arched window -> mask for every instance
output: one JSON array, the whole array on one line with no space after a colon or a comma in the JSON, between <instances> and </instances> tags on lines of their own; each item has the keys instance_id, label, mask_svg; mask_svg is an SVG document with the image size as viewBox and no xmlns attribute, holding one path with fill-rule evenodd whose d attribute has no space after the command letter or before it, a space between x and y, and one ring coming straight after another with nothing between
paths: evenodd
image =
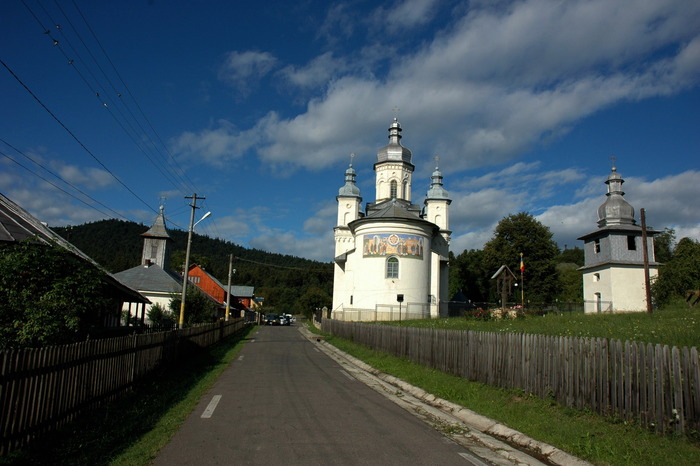
<instances>
[{"instance_id":1,"label":"arched window","mask_svg":"<svg viewBox=\"0 0 700 466\"><path fill-rule=\"evenodd\" d=\"M392 256L387 259L386 264L386 278L399 278L399 263L398 258Z\"/></svg>"},{"instance_id":2,"label":"arched window","mask_svg":"<svg viewBox=\"0 0 700 466\"><path fill-rule=\"evenodd\" d=\"M391 199L397 198L397 182L394 180L392 180L390 184L390 198L393 198Z\"/></svg>"}]
</instances>

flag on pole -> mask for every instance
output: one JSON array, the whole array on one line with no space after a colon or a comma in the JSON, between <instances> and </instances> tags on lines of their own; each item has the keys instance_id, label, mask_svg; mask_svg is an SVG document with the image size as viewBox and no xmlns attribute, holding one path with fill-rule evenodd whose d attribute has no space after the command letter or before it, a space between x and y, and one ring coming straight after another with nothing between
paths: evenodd
<instances>
[{"instance_id":1,"label":"flag on pole","mask_svg":"<svg viewBox=\"0 0 700 466\"><path fill-rule=\"evenodd\" d=\"M521 273L524 272L525 268L523 258L523 253L520 253L520 269Z\"/></svg>"}]
</instances>

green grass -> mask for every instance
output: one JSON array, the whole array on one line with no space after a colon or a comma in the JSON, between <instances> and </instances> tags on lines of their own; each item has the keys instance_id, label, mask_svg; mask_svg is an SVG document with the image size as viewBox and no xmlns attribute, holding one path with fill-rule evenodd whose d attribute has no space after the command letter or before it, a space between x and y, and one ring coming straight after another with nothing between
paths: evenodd
<instances>
[{"instance_id":1,"label":"green grass","mask_svg":"<svg viewBox=\"0 0 700 466\"><path fill-rule=\"evenodd\" d=\"M394 325L510 333L526 333L582 337L598 337L682 347L700 346L700 305L690 309L684 302L677 302L653 313L595 314L590 315L579 313L549 314L542 316L529 316L521 318L484 321L461 317L442 319L429 319L398 322L382 322L388 325Z\"/></svg>"},{"instance_id":2,"label":"green grass","mask_svg":"<svg viewBox=\"0 0 700 466\"><path fill-rule=\"evenodd\" d=\"M333 336L326 336L328 342L383 372L397 377L438 396L496 420L533 438L555 446L574 455L600 465L652 465L656 464L691 465L700 464L700 444L695 437L662 436L630 423L564 407L553 401L530 396L519 390L506 390L472 382L400 359ZM681 305L674 305L652 314L601 315L587 316L580 314L558 316L552 315L501 321L477 321L458 318L402 322L401 325L497 332L518 332L615 338L683 346L696 346L700 338L698 326L700 310Z\"/></svg>"},{"instance_id":3,"label":"green grass","mask_svg":"<svg viewBox=\"0 0 700 466\"><path fill-rule=\"evenodd\" d=\"M201 398L236 356L245 342L247 335L256 327L250 326L239 333L173 367L169 367L149 379L124 398L79 418L60 431L22 450L0 459L0 464L103 465L148 465L173 436Z\"/></svg>"}]
</instances>

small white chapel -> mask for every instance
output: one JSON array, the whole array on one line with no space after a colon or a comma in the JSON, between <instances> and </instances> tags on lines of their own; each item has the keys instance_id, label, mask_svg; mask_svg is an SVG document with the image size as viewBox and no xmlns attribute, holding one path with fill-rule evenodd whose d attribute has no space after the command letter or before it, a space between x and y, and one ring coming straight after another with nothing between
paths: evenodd
<instances>
[{"instance_id":1,"label":"small white chapel","mask_svg":"<svg viewBox=\"0 0 700 466\"><path fill-rule=\"evenodd\" d=\"M614 165L605 183L607 187L606 200L598 209L598 229L578 238L584 241L584 265L581 269L583 276L584 312L589 313L612 312L646 312L645 257L642 226L636 224L634 208L624 198L622 187L624 181ZM656 262L654 256L653 237L658 231L646 228L647 242L646 249L647 265L650 280L657 276L660 264Z\"/></svg>"},{"instance_id":2,"label":"small white chapel","mask_svg":"<svg viewBox=\"0 0 700 466\"><path fill-rule=\"evenodd\" d=\"M402 127L395 117L388 131L389 144L378 151L375 165L375 201L367 203L363 213L361 192L356 183L356 173L351 164L345 172L345 184L340 188L336 198L338 205L337 225L334 229L335 248L333 301L330 318L349 321L398 320L447 316L448 300L448 264L450 236L448 212L451 201L443 185L443 177L437 166L433 172L430 185L422 206L412 203L412 177L414 170L411 151L401 145Z\"/></svg>"}]
</instances>

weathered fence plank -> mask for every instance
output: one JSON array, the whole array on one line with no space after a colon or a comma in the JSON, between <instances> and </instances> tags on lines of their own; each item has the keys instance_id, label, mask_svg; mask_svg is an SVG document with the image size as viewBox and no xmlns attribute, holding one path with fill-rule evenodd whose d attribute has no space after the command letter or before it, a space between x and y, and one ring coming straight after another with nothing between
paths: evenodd
<instances>
[{"instance_id":1,"label":"weathered fence plank","mask_svg":"<svg viewBox=\"0 0 700 466\"><path fill-rule=\"evenodd\" d=\"M38 349L8 350L0 352L0 456L25 445L49 431L59 428L80 414L100 404L113 400L132 389L134 383L162 364L171 363L178 355L177 347L186 341L201 346L208 346L241 329L245 324L243 318L189 329L92 341Z\"/></svg>"},{"instance_id":2,"label":"weathered fence plank","mask_svg":"<svg viewBox=\"0 0 700 466\"><path fill-rule=\"evenodd\" d=\"M360 344L371 344L384 351L442 371L455 374L469 380L507 388L517 388L542 397L552 396L564 405L580 409L586 408L603 415L611 415L627 420L635 420L660 432L665 432L670 428L682 432L697 431L700 424L700 362L696 347L679 349L666 346L606 339L431 329L413 329L372 324L324 320L322 329Z\"/></svg>"}]
</instances>

